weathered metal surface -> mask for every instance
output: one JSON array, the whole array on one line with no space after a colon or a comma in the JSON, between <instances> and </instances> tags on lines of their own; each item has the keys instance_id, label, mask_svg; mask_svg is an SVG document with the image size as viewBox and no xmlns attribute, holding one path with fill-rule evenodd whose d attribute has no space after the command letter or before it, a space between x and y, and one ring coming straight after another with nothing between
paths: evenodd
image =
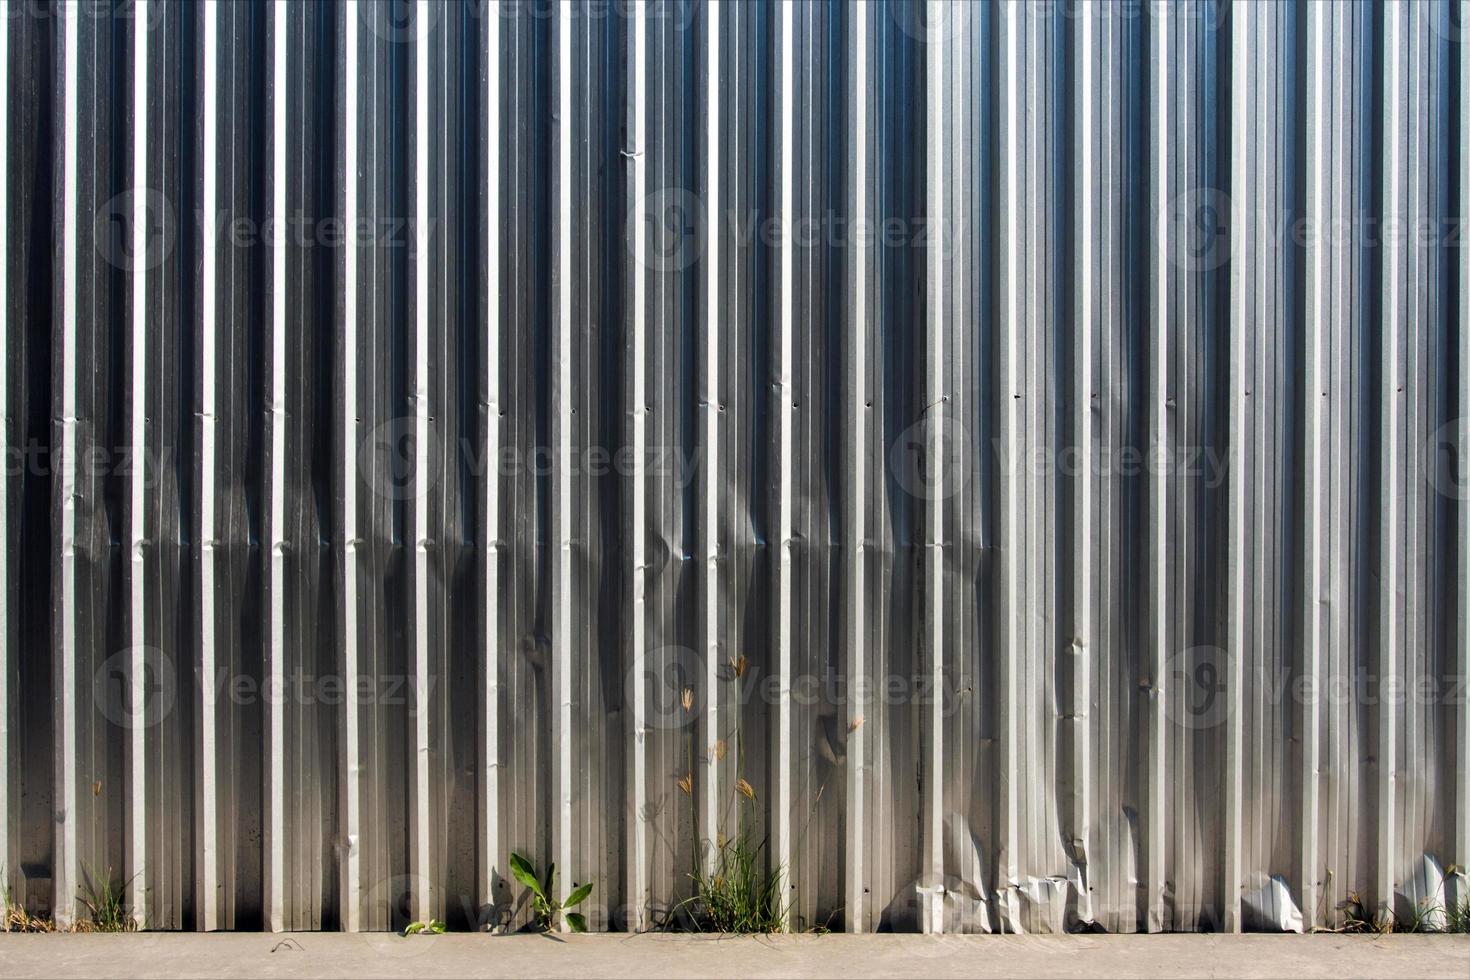
<instances>
[{"instance_id":1,"label":"weathered metal surface","mask_svg":"<svg viewBox=\"0 0 1470 980\"><path fill-rule=\"evenodd\" d=\"M793 926L945 931L1299 929L1340 923L1351 895L1372 915L1465 899L1470 855L1469 265L1466 257L1466 2L436 2L8 3L0 36L4 494L0 494L0 869L16 900L74 918L79 890L108 877L151 928L381 930L434 915L457 927L506 925L527 915L506 867L512 849L595 885L588 916L596 929L649 929L687 895L702 841L751 829L785 875Z\"/></svg>"}]
</instances>

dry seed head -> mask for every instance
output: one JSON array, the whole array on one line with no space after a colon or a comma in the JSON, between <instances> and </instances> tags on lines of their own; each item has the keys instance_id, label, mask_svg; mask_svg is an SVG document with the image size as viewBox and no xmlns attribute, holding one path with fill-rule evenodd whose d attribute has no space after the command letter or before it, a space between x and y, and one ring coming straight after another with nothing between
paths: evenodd
<instances>
[{"instance_id":1,"label":"dry seed head","mask_svg":"<svg viewBox=\"0 0 1470 980\"><path fill-rule=\"evenodd\" d=\"M752 786L744 777L740 777L735 784L735 789L742 795L753 801L755 800L755 792Z\"/></svg>"}]
</instances>

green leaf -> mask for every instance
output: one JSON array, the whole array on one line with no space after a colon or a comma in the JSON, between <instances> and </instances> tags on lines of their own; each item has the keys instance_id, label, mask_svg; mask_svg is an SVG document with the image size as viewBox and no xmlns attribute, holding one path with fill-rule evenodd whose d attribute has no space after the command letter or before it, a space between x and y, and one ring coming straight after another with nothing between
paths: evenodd
<instances>
[{"instance_id":1,"label":"green leaf","mask_svg":"<svg viewBox=\"0 0 1470 980\"><path fill-rule=\"evenodd\" d=\"M513 876L522 884L530 889L537 897L545 898L546 894L536 876L533 865L523 856L513 851L510 858L510 865Z\"/></svg>"},{"instance_id":2,"label":"green leaf","mask_svg":"<svg viewBox=\"0 0 1470 980\"><path fill-rule=\"evenodd\" d=\"M431 920L428 926L429 931L435 934L444 934L448 931L445 923L439 920Z\"/></svg>"},{"instance_id":3,"label":"green leaf","mask_svg":"<svg viewBox=\"0 0 1470 980\"><path fill-rule=\"evenodd\" d=\"M586 899L593 889L593 883L589 882L576 889L565 900L562 904L564 908L569 908L574 907Z\"/></svg>"},{"instance_id":4,"label":"green leaf","mask_svg":"<svg viewBox=\"0 0 1470 980\"><path fill-rule=\"evenodd\" d=\"M570 926L573 933L585 933L588 931L586 921L583 915L579 913L568 913L566 916L567 921Z\"/></svg>"},{"instance_id":5,"label":"green leaf","mask_svg":"<svg viewBox=\"0 0 1470 980\"><path fill-rule=\"evenodd\" d=\"M427 927L425 923L421 921L414 921L407 925L404 931L404 935L414 935L423 932Z\"/></svg>"}]
</instances>

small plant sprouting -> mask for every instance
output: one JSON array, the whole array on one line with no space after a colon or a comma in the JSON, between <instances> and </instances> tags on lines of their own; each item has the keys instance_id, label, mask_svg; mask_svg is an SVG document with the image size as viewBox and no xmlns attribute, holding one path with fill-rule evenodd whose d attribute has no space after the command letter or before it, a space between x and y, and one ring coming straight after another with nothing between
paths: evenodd
<instances>
[{"instance_id":1,"label":"small plant sprouting","mask_svg":"<svg viewBox=\"0 0 1470 980\"><path fill-rule=\"evenodd\" d=\"M78 897L87 914L76 919L69 927L69 931L77 933L122 933L138 931L139 923L132 909L126 904L124 896L135 875L116 885L111 884L112 868L103 876L97 875L94 869L84 867L84 881L79 890ZM53 919L32 915L23 905L16 902L7 880L0 868L0 932L49 933L59 931Z\"/></svg>"},{"instance_id":2,"label":"small plant sprouting","mask_svg":"<svg viewBox=\"0 0 1470 980\"><path fill-rule=\"evenodd\" d=\"M768 840L758 829L760 823L756 787L743 775L737 775L721 823L728 822L730 807L736 808L734 837L715 832L712 840L701 833L698 808L694 800L693 777L696 761L692 730L689 737L687 770L675 783L690 802L690 823L693 833L693 865L688 875L694 893L672 909L666 925L682 924L694 930L736 934L769 934L787 931L790 910L785 895L785 867L771 867ZM736 712L734 728L709 747L708 761L718 763L725 759L733 742L737 774L744 766L744 744L741 714ZM743 689L750 664L746 657L740 656L725 665L721 677ZM693 689L685 688L681 701L686 713L692 715ZM745 703L743 692L736 690L736 703Z\"/></svg>"},{"instance_id":3,"label":"small plant sprouting","mask_svg":"<svg viewBox=\"0 0 1470 980\"><path fill-rule=\"evenodd\" d=\"M1461 934L1470 933L1470 898L1465 898L1459 902L1452 904L1446 909L1445 918L1445 932Z\"/></svg>"},{"instance_id":4,"label":"small plant sprouting","mask_svg":"<svg viewBox=\"0 0 1470 980\"><path fill-rule=\"evenodd\" d=\"M570 911L586 899L594 889L590 881L577 888L563 900L556 899L556 867L554 863L549 864L544 878L538 879L534 865L523 855L513 851L509 860L512 873L517 880L531 890L537 931L550 932L557 930L563 917L573 933L587 933L587 922L581 913Z\"/></svg>"},{"instance_id":5,"label":"small plant sprouting","mask_svg":"<svg viewBox=\"0 0 1470 980\"><path fill-rule=\"evenodd\" d=\"M1458 933L1470 932L1470 898L1442 907L1430 899L1422 899L1405 915L1393 909L1384 909L1376 916L1370 913L1359 893L1354 890L1338 908L1343 914L1343 923L1337 932L1385 934Z\"/></svg>"},{"instance_id":6,"label":"small plant sprouting","mask_svg":"<svg viewBox=\"0 0 1470 980\"><path fill-rule=\"evenodd\" d=\"M1449 902L1444 910L1444 932L1461 934L1470 933L1470 896L1465 896L1456 901ZM1442 883L1447 882L1450 876L1459 873L1463 881L1463 870L1452 864L1445 869Z\"/></svg>"},{"instance_id":7,"label":"small plant sprouting","mask_svg":"<svg viewBox=\"0 0 1470 980\"><path fill-rule=\"evenodd\" d=\"M436 919L431 919L426 922L422 921L415 921L408 924L404 930L404 935L431 934L444 934L447 930L445 923Z\"/></svg>"},{"instance_id":8,"label":"small plant sprouting","mask_svg":"<svg viewBox=\"0 0 1470 980\"><path fill-rule=\"evenodd\" d=\"M135 932L139 925L132 910L125 902L124 895L131 882L137 878L136 874L115 886L111 884L112 872L110 867L105 876L99 876L89 869L80 891L80 898L90 917L90 922L86 928L76 931L113 932Z\"/></svg>"},{"instance_id":9,"label":"small plant sprouting","mask_svg":"<svg viewBox=\"0 0 1470 980\"><path fill-rule=\"evenodd\" d=\"M16 903L3 868L0 868L0 932L54 932L54 924L49 920L30 915L23 905Z\"/></svg>"},{"instance_id":10,"label":"small plant sprouting","mask_svg":"<svg viewBox=\"0 0 1470 980\"><path fill-rule=\"evenodd\" d=\"M690 876L696 893L683 904L693 924L700 930L736 934L770 934L784 931L787 923L787 910L783 901L784 876L781 870L767 871L766 840L756 838L746 824L735 838L706 842L711 858L710 866L698 865Z\"/></svg>"}]
</instances>

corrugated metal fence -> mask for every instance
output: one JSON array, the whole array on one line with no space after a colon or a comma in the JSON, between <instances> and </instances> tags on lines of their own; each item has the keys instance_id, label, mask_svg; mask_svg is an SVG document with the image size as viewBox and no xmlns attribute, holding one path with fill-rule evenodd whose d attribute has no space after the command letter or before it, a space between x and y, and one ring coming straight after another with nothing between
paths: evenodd
<instances>
[{"instance_id":1,"label":"corrugated metal fence","mask_svg":"<svg viewBox=\"0 0 1470 980\"><path fill-rule=\"evenodd\" d=\"M963 931L1296 928L1339 923L1354 893L1369 912L1463 899L1470 849L1470 508L1467 504L1466 2L766 3L6 2L0 35L4 452L0 865L16 900L72 918L80 890L109 877L151 928L384 929L433 914L460 928L525 918L506 860L513 848L591 883L594 928L647 929L686 895L701 841L750 829L784 870L794 927Z\"/></svg>"}]
</instances>

